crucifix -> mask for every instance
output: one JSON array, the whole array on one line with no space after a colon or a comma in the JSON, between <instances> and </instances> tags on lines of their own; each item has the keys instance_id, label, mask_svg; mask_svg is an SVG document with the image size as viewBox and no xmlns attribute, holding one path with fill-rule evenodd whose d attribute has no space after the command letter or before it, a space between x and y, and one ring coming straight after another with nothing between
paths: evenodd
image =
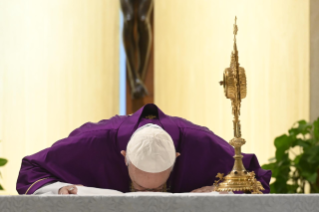
<instances>
[{"instance_id":1,"label":"crucifix","mask_svg":"<svg viewBox=\"0 0 319 212\"><path fill-rule=\"evenodd\" d=\"M152 30L152 20L153 0L120 0L124 19L123 37L123 41L126 54L126 62L128 87L127 104L127 114L132 113L147 103L153 103L153 65L151 62L153 61L152 46L153 37Z\"/></svg>"}]
</instances>

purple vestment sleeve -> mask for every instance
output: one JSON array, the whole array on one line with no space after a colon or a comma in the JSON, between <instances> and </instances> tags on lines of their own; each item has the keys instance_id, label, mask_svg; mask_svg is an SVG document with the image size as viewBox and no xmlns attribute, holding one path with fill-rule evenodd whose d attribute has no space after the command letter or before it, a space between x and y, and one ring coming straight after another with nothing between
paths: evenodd
<instances>
[{"instance_id":1,"label":"purple vestment sleeve","mask_svg":"<svg viewBox=\"0 0 319 212\"><path fill-rule=\"evenodd\" d=\"M127 172L124 161L117 146L116 139L118 127L124 118L116 116L109 120L104 120L98 123L88 123L73 131L70 136L55 143L49 148L43 150L33 155L23 158L22 163L17 182L17 190L19 194L31 194L46 183L58 181L74 184L81 184L85 186L104 188L112 188L118 190L122 190L126 191L126 184L121 182L128 182L127 176ZM117 177L109 177L112 172L119 176Z\"/></svg>"}]
</instances>

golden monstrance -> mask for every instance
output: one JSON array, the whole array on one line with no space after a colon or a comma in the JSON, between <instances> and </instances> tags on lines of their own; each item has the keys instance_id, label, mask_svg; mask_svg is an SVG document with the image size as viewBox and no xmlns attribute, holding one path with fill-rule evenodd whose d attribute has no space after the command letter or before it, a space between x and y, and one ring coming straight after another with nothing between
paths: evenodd
<instances>
[{"instance_id":1,"label":"golden monstrance","mask_svg":"<svg viewBox=\"0 0 319 212\"><path fill-rule=\"evenodd\" d=\"M236 22L237 18L235 16L234 32L233 30L234 37L234 41L233 50L231 54L231 60L230 67L225 69L223 76L223 80L219 83L223 85L226 98L231 100L232 109L232 113L234 116L233 124L234 130L234 137L229 143L233 146L235 150L234 161L234 165L232 171L226 176L220 173L216 176L220 180L216 180L214 184L217 188L215 189L218 191L237 191L250 192L254 194L263 194L260 190L264 190L260 182L256 180L254 172L248 172L245 168L242 161L241 146L245 144L246 141L241 137L241 130L239 118L240 112L241 100L246 97L247 91L246 77L244 68L239 66L238 57L238 52L236 42L236 37L238 29Z\"/></svg>"}]
</instances>

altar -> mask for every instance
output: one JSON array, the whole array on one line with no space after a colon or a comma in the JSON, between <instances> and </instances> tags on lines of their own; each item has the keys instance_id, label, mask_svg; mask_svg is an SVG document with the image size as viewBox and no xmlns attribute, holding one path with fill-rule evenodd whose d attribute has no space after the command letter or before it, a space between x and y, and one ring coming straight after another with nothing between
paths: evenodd
<instances>
[{"instance_id":1,"label":"altar","mask_svg":"<svg viewBox=\"0 0 319 212\"><path fill-rule=\"evenodd\" d=\"M240 195L232 194L220 195L198 194L169 194L167 195L155 194L150 196L140 195L125 196L121 195L117 196L75 196L77 195L63 196L59 195L53 196L37 196L33 195L23 196L0 196L0 212L8 212L6 211L14 212L18 211L29 212L42 211L51 212L57 212L61 211L76 212L106 212L110 211L114 212L123 211L135 212L167 211L181 212L185 211L189 212L193 211L208 212L257 212L298 212L310 212L319 211L319 194L268 194L262 195L246 194Z\"/></svg>"}]
</instances>

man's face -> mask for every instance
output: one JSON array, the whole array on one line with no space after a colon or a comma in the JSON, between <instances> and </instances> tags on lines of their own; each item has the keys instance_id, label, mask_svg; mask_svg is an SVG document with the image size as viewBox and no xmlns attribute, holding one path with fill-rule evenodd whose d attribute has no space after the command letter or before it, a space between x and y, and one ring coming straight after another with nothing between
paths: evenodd
<instances>
[{"instance_id":1,"label":"man's face","mask_svg":"<svg viewBox=\"0 0 319 212\"><path fill-rule=\"evenodd\" d=\"M162 172L158 173L151 173L145 172L137 168L131 163L128 166L128 170L132 183L132 185L136 191L163 191L164 186L171 172L171 168Z\"/></svg>"}]
</instances>

